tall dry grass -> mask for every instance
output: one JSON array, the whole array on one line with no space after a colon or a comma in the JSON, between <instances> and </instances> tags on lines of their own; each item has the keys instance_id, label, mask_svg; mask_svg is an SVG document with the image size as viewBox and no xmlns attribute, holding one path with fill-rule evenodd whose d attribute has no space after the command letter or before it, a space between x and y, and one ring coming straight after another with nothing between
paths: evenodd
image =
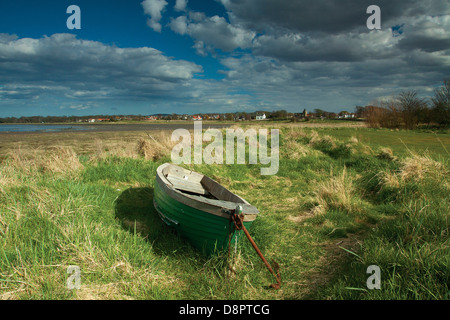
<instances>
[{"instance_id":1,"label":"tall dry grass","mask_svg":"<svg viewBox=\"0 0 450 320\"><path fill-rule=\"evenodd\" d=\"M148 134L148 138L140 138L137 145L137 151L138 155L143 157L147 160L151 160L156 161L166 156L170 155L172 148L178 143L171 140L171 134L164 132L159 132L155 134Z\"/></svg>"},{"instance_id":2,"label":"tall dry grass","mask_svg":"<svg viewBox=\"0 0 450 320\"><path fill-rule=\"evenodd\" d=\"M284 131L282 136L283 142L283 146L281 149L281 155L288 159L292 159L297 160L309 155L318 154L318 152L310 146L302 142L304 139L308 139L308 134L302 129L297 127L297 128L292 127Z\"/></svg>"},{"instance_id":3,"label":"tall dry grass","mask_svg":"<svg viewBox=\"0 0 450 320\"><path fill-rule=\"evenodd\" d=\"M361 212L364 206L361 197L358 193L354 180L354 177L349 174L345 166L340 174L333 176L329 179L318 183L315 188L312 194L309 198L309 202L314 206L310 209L310 213L317 215L323 215L329 210L341 210L350 213L357 213Z\"/></svg>"},{"instance_id":4,"label":"tall dry grass","mask_svg":"<svg viewBox=\"0 0 450 320\"><path fill-rule=\"evenodd\" d=\"M435 160L431 158L431 156L426 154L422 155L416 154L412 154L411 156L401 161L401 166L399 174L399 178L403 181L413 180L417 181L421 181L426 178L430 178L436 181L443 181L448 179L450 173L447 167L442 163Z\"/></svg>"},{"instance_id":5,"label":"tall dry grass","mask_svg":"<svg viewBox=\"0 0 450 320\"><path fill-rule=\"evenodd\" d=\"M0 194L4 194L6 193L5 188L12 185L16 185L18 184L16 175L13 168L5 164L1 164L3 165L0 165Z\"/></svg>"},{"instance_id":6,"label":"tall dry grass","mask_svg":"<svg viewBox=\"0 0 450 320\"><path fill-rule=\"evenodd\" d=\"M394 156L392 149L387 147L383 147L385 148L381 148L376 156L377 158L387 160L396 160L397 158L398 157Z\"/></svg>"},{"instance_id":7,"label":"tall dry grass","mask_svg":"<svg viewBox=\"0 0 450 320\"><path fill-rule=\"evenodd\" d=\"M14 152L9 153L7 158L2 165L2 180L12 179L12 177L19 177L18 173L23 173L31 177L38 173L51 173L51 174L67 176L76 174L78 172L84 167L81 163L77 155L71 147L53 147L48 150L23 151L19 149Z\"/></svg>"},{"instance_id":8,"label":"tall dry grass","mask_svg":"<svg viewBox=\"0 0 450 320\"><path fill-rule=\"evenodd\" d=\"M440 183L443 189L450 189L450 183L449 179L450 175L450 171L448 167L445 163L434 160L429 154L422 154L410 153L410 156L399 160L399 169L393 172L391 171L382 171L378 174L382 176L380 180L381 187L398 188L405 186L406 183L413 183L420 184L427 180L429 180L435 183ZM385 157L394 157L391 151L386 153Z\"/></svg>"},{"instance_id":9,"label":"tall dry grass","mask_svg":"<svg viewBox=\"0 0 450 320\"><path fill-rule=\"evenodd\" d=\"M312 147L324 145L329 147L331 148L336 147L336 142L334 138L328 135L319 135L316 130L312 130L309 136L310 140L308 145Z\"/></svg>"},{"instance_id":10,"label":"tall dry grass","mask_svg":"<svg viewBox=\"0 0 450 320\"><path fill-rule=\"evenodd\" d=\"M104 159L109 157L130 158L134 159L143 158L146 160L152 160L156 161L170 154L172 149L177 142L171 141L171 135L169 132L162 131L154 133L142 134L132 139L121 140L119 139L96 139L94 149L92 153L90 153L90 160L95 163L99 159Z\"/></svg>"}]
</instances>

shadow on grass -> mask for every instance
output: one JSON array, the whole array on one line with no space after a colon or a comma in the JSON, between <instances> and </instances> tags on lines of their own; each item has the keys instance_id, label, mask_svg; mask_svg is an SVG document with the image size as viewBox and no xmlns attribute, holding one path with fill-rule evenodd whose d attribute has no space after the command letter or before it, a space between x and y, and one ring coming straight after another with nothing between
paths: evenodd
<instances>
[{"instance_id":1,"label":"shadow on grass","mask_svg":"<svg viewBox=\"0 0 450 320\"><path fill-rule=\"evenodd\" d=\"M160 218L153 205L154 189L150 187L145 187L141 188L129 188L121 193L115 202L115 216L121 223L124 229L128 230L132 234L137 234L152 244L152 247L156 254L164 255L185 254L194 250L191 246L177 236L175 230L166 225Z\"/></svg>"},{"instance_id":2,"label":"shadow on grass","mask_svg":"<svg viewBox=\"0 0 450 320\"><path fill-rule=\"evenodd\" d=\"M170 227L163 222L159 216L153 204L153 188L149 187L143 188L130 188L122 192L116 200L114 205L115 209L115 216L120 222L123 228L132 234L136 234L152 244L152 250L157 254L163 256L176 256L182 259L186 257L193 258L203 263L213 257L219 256L228 257L222 251L217 252L210 256L203 253L195 248L185 239L177 234L176 230Z\"/></svg>"}]
</instances>

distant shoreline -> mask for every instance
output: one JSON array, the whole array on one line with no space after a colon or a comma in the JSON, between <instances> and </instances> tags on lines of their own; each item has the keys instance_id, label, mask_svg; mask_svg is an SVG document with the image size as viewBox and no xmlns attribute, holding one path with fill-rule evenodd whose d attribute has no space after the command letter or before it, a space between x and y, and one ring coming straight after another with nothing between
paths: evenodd
<instances>
[{"instance_id":1,"label":"distant shoreline","mask_svg":"<svg viewBox=\"0 0 450 320\"><path fill-rule=\"evenodd\" d=\"M112 123L106 124L0 124L0 130L0 134L32 134L49 133L72 132L96 132L119 131L135 131L158 130L156 131L167 130L186 129L190 130L194 128L194 122L190 123L168 123L136 124L116 124ZM6 125L11 126L29 126L33 128L41 126L45 129L41 130L37 130L33 129L29 130L9 131L2 131L1 127ZM203 123L203 128L226 128L232 125L230 124L225 124ZM46 127L50 128L47 130L44 128ZM56 128L61 126L61 129Z\"/></svg>"}]
</instances>

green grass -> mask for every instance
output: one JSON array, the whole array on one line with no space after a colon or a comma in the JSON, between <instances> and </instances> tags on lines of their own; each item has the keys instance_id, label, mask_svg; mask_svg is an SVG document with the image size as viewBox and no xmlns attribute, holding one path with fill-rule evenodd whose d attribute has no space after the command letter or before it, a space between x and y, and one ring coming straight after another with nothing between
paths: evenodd
<instances>
[{"instance_id":1,"label":"green grass","mask_svg":"<svg viewBox=\"0 0 450 320\"><path fill-rule=\"evenodd\" d=\"M335 129L329 128L305 129L294 127L281 127L279 172L273 176L261 176L259 165L185 165L210 176L255 205L261 212L249 231L266 258L279 264L282 277L282 290L272 290L267 286L275 281L245 238L231 251L229 260L226 252L206 258L164 224L157 215L152 203L155 171L158 165L170 160L167 154L153 160L146 160L136 154L116 154L99 150L90 153L48 152L9 155L0 165L0 299L448 299L450 245L448 232L449 202L448 134L379 130L355 128ZM368 290L366 268L375 264L381 268L381 290ZM79 266L81 271L81 289L67 290L67 269L71 265Z\"/></svg>"},{"instance_id":2,"label":"green grass","mask_svg":"<svg viewBox=\"0 0 450 320\"><path fill-rule=\"evenodd\" d=\"M355 128L321 128L316 130L321 134L325 134L330 135L339 140L349 140L352 136L357 138L362 143L374 149L382 147L389 147L398 155L406 156L413 152L427 152L434 157L448 157L450 150L450 137L447 130L442 131L422 130L405 130L383 129Z\"/></svg>"}]
</instances>

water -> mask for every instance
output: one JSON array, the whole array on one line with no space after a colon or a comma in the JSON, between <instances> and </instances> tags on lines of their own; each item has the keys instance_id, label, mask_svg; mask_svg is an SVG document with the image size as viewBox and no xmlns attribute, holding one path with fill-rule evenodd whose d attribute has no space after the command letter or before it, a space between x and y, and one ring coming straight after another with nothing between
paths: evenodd
<instances>
[{"instance_id":1,"label":"water","mask_svg":"<svg viewBox=\"0 0 450 320\"><path fill-rule=\"evenodd\" d=\"M176 129L185 129L190 130L194 129L194 125L191 123L160 123L158 124L154 123L150 124L140 123L134 124L76 124L72 125L32 124L0 124L0 133L36 132L35 133L68 131L69 132L80 131L86 131L88 130L95 131L156 131L166 130L172 131ZM216 124L211 123L207 124L203 124L203 129L214 128L220 129L229 127L231 124Z\"/></svg>"},{"instance_id":2,"label":"water","mask_svg":"<svg viewBox=\"0 0 450 320\"><path fill-rule=\"evenodd\" d=\"M87 130L92 129L87 126L61 125L48 125L40 124L42 125L24 124L16 124L18 125L10 124L0 125L0 133L3 132L56 132L66 130Z\"/></svg>"}]
</instances>

